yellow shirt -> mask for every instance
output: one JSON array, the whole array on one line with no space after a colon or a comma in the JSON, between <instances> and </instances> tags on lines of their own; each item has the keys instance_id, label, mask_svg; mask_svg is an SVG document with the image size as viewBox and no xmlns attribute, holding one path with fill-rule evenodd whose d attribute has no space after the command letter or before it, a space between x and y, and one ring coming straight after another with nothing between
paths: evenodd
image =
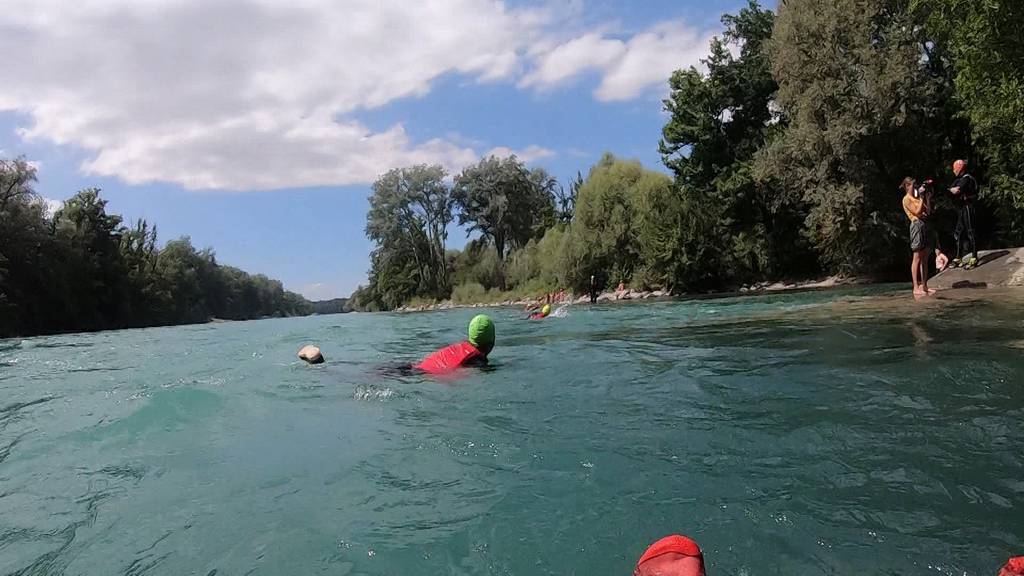
<instances>
[{"instance_id":1,"label":"yellow shirt","mask_svg":"<svg viewBox=\"0 0 1024 576\"><path fill-rule=\"evenodd\" d=\"M911 194L906 194L903 199L903 208L907 216L912 222L920 219L920 217L924 215L926 210L923 198L914 198Z\"/></svg>"}]
</instances>

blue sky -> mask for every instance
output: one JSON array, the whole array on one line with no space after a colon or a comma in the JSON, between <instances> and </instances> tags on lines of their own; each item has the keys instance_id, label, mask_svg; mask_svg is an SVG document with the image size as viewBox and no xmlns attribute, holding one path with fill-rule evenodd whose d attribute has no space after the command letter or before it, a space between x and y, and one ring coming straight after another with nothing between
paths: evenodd
<instances>
[{"instance_id":1,"label":"blue sky","mask_svg":"<svg viewBox=\"0 0 1024 576\"><path fill-rule=\"evenodd\" d=\"M156 223L163 241L188 234L197 246L213 246L221 262L281 279L287 287L315 299L348 295L365 277L371 245L363 235L370 181L388 168L419 162L442 163L452 172L483 154L517 152L533 165L545 167L564 182L608 151L660 168L657 143L665 119L660 106L670 70L695 64L706 53L708 38L720 30L719 16L746 3L737 1L602 1L498 2L490 0L438 0L416 4L382 0L304 0L294 3L254 0L147 2L84 0L71 5L55 0L12 0L16 5L0 16L0 47L8 56L0 68L7 80L0 89L0 148L7 157L23 154L39 164L37 192L59 201L88 186L102 187L110 211ZM449 245L459 247L466 241L462 233L450 236Z\"/></svg>"}]
</instances>

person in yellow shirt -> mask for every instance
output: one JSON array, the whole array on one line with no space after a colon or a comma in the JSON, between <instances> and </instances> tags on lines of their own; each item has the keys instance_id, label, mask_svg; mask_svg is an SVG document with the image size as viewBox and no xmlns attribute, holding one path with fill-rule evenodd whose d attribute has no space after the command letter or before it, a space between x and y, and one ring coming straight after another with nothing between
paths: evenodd
<instances>
[{"instance_id":1,"label":"person in yellow shirt","mask_svg":"<svg viewBox=\"0 0 1024 576\"><path fill-rule=\"evenodd\" d=\"M913 255L911 266L911 272L914 297L921 297L936 292L927 286L930 259L932 251L935 247L933 241L934 236L927 223L927 219L931 211L930 195L925 187L917 188L914 178L907 177L902 181L901 186L905 193L902 203L905 212L910 222L910 245ZM936 250L937 256L936 264L940 271L944 269L949 259L941 251Z\"/></svg>"}]
</instances>

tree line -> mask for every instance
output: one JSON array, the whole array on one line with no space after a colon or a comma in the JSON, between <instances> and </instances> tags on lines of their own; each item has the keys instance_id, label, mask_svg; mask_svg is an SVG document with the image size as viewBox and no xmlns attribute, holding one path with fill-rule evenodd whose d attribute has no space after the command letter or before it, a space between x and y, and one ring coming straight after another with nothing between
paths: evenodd
<instances>
[{"instance_id":1,"label":"tree line","mask_svg":"<svg viewBox=\"0 0 1024 576\"><path fill-rule=\"evenodd\" d=\"M239 269L218 263L212 249L197 250L186 237L168 242L160 249L157 244L157 228L142 220L126 227L119 215L109 214L97 188L82 190L50 215L42 198L35 192L36 170L24 157L11 160L0 160L0 337L205 322L213 318L239 320L276 316L312 314L314 307L301 296L284 290L282 284L261 274L251 275Z\"/></svg>"},{"instance_id":2,"label":"tree line","mask_svg":"<svg viewBox=\"0 0 1024 576\"><path fill-rule=\"evenodd\" d=\"M680 69L669 78L670 94L662 104L669 117L658 146L670 176L607 154L584 175L562 186L541 168L528 169L518 158L486 158L449 179L438 165L394 169L374 183L366 232L375 243L368 282L353 294L352 305L364 309L391 309L416 300L480 301L564 288L585 291L593 275L603 287L622 282L640 288L659 287L678 292L730 289L749 282L828 274L887 276L904 267L909 253L898 185L904 176L933 177L941 184L950 184L952 160L964 157L982 186L980 231L984 244L1016 244L1024 240L1024 38L1016 29L1024 4L1002 0L781 0L776 13L753 1L736 13L723 16L724 33L713 41L702 68ZM476 236L462 251L446 249L447 229L454 221ZM951 231L949 199L939 195L936 228Z\"/></svg>"}]
</instances>

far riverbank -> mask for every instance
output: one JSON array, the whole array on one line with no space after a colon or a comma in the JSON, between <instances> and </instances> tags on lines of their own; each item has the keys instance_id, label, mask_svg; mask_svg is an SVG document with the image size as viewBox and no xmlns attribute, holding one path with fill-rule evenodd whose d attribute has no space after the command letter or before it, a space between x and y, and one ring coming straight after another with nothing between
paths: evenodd
<instances>
[{"instance_id":1,"label":"far riverbank","mask_svg":"<svg viewBox=\"0 0 1024 576\"><path fill-rule=\"evenodd\" d=\"M765 282L742 286L736 290L700 294L694 293L673 293L667 290L639 290L628 288L601 292L595 300L599 303L620 303L640 301L652 301L713 296L726 296L738 294L751 294L811 290L864 285L875 283L874 279L863 277L852 277L830 276L822 279L812 279L800 281L785 281ZM465 308L517 307L529 309L538 308L546 303L556 305L590 303L590 296L586 294L579 295L571 292L552 293L552 297L511 298L485 299L473 302L445 300L428 303L420 303L403 306L394 311L399 312L419 312Z\"/></svg>"},{"instance_id":2,"label":"far riverbank","mask_svg":"<svg viewBox=\"0 0 1024 576\"><path fill-rule=\"evenodd\" d=\"M979 265L972 270L948 269L932 277L930 281L934 287L942 290L972 288L1005 287L1024 287L1024 247L979 251ZM649 291L630 289L604 291L597 298L598 303L609 303L735 295L814 290L865 285L877 283L882 280L864 276L830 276L824 278L795 281L765 282L742 286L735 290L700 294L696 293L684 293L674 294L666 290L655 290ZM549 302L554 305L590 303L589 295L564 292L564 297L548 298L485 298L478 301L458 301L446 300L430 303L420 303L397 308L397 312L416 312L457 308L502 307L521 307L531 309Z\"/></svg>"}]
</instances>

